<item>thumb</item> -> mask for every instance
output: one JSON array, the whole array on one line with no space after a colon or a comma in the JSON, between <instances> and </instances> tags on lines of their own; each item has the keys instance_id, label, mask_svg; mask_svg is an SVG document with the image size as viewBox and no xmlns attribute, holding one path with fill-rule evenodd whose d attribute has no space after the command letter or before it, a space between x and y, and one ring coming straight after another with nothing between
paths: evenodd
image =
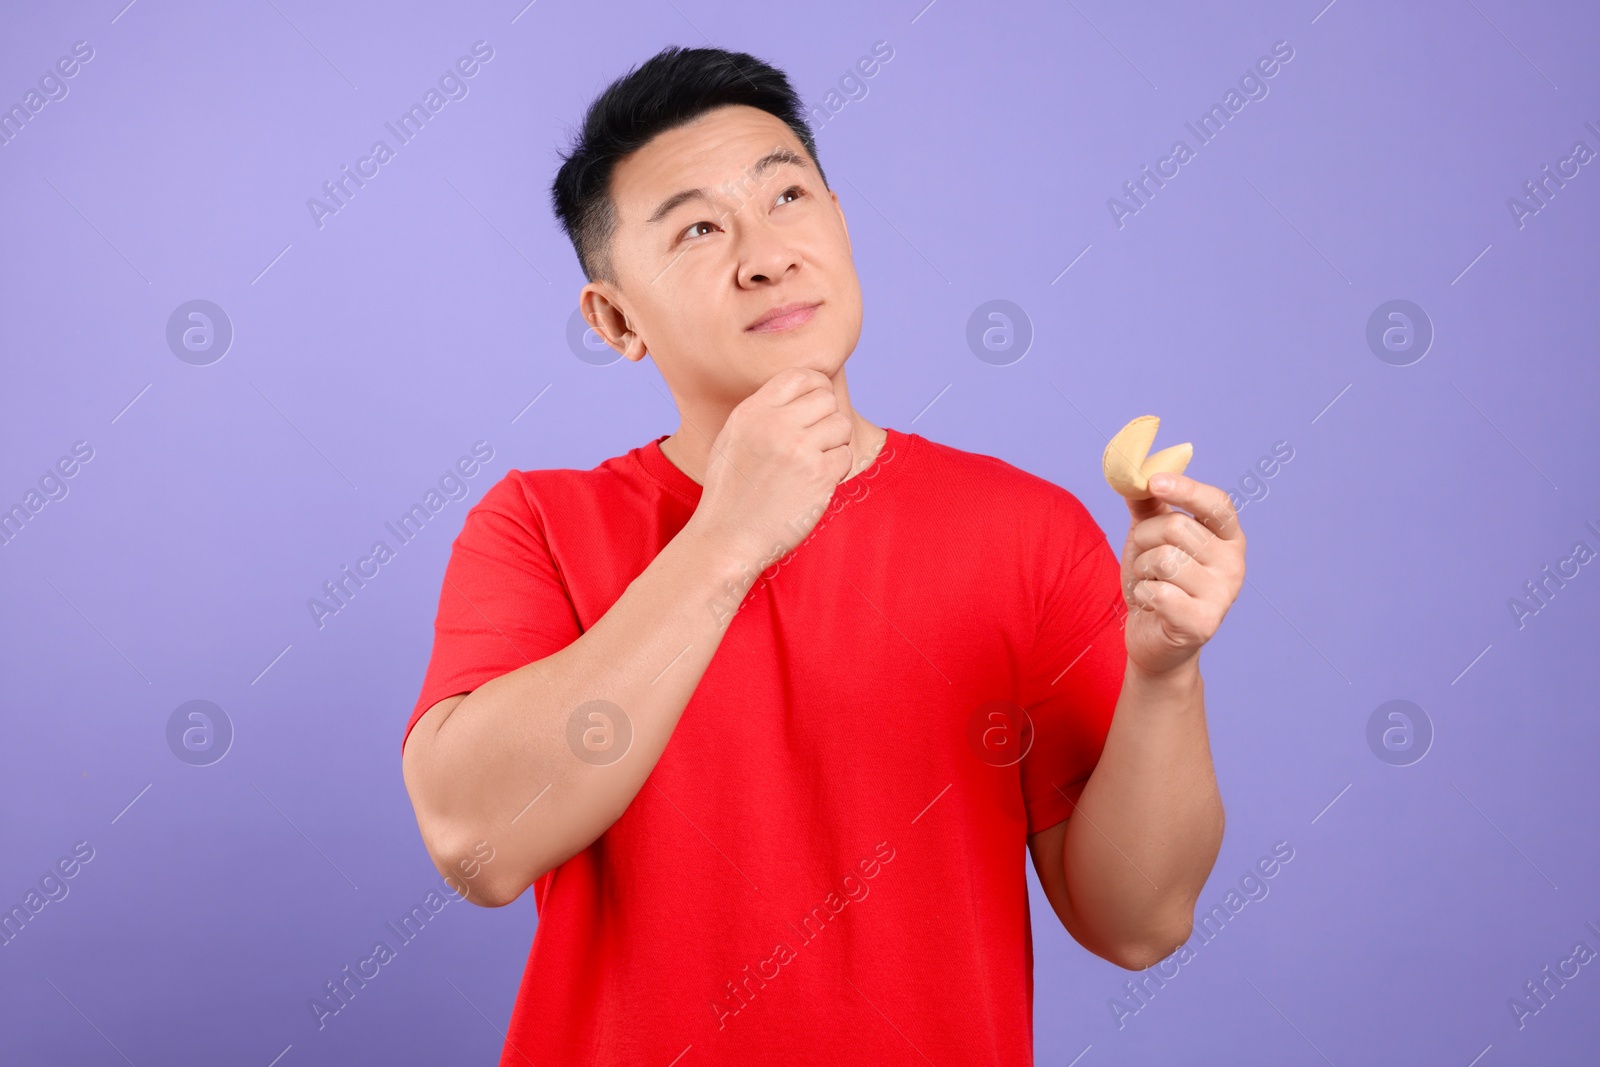
<instances>
[{"instance_id":1,"label":"thumb","mask_svg":"<svg viewBox=\"0 0 1600 1067\"><path fill-rule=\"evenodd\" d=\"M1132 524L1136 525L1143 520L1170 512L1172 508L1162 500L1163 493L1171 490L1173 482L1170 476L1158 474L1152 477L1147 490L1153 495L1142 498L1124 498L1129 508Z\"/></svg>"}]
</instances>

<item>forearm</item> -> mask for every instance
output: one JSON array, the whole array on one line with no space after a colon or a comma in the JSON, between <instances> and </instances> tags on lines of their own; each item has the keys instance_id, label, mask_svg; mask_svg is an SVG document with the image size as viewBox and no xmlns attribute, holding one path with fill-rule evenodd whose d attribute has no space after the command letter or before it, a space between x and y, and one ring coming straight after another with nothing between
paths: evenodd
<instances>
[{"instance_id":1,"label":"forearm","mask_svg":"<svg viewBox=\"0 0 1600 1067\"><path fill-rule=\"evenodd\" d=\"M490 903L507 903L541 875L588 846L622 815L656 764L715 651L754 572L722 540L703 535L691 520L587 631L566 648L487 682L466 696L423 743L427 746L412 793L436 862L447 870L485 841L495 857L473 884ZM604 720L590 720L589 710L599 710L611 720L613 746L632 730L624 755L582 745L582 729L597 743L606 743ZM569 740L569 722L582 704L597 699L611 703L583 710L577 750Z\"/></svg>"},{"instance_id":2,"label":"forearm","mask_svg":"<svg viewBox=\"0 0 1600 1067\"><path fill-rule=\"evenodd\" d=\"M1064 851L1068 892L1074 914L1107 950L1143 965L1162 959L1190 935L1196 900L1214 864L1222 841L1224 814L1214 772L1205 722L1204 689L1196 658L1166 675L1152 677L1130 662L1102 754L1068 823Z\"/></svg>"}]
</instances>

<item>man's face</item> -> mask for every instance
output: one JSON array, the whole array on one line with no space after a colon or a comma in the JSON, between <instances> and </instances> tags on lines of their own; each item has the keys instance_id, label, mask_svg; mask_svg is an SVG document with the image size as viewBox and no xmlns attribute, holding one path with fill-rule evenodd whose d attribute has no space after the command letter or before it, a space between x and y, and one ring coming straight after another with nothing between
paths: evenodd
<instances>
[{"instance_id":1,"label":"man's face","mask_svg":"<svg viewBox=\"0 0 1600 1067\"><path fill-rule=\"evenodd\" d=\"M681 401L707 401L733 407L781 369L799 366L835 375L855 347L861 330L861 296L842 210L790 128L770 113L740 104L711 110L691 124L663 133L620 162L612 174L611 195L619 220L610 252L617 283L591 282L580 295L587 319L602 313L603 334L631 360L650 354ZM752 326L774 309L790 304L817 305L807 319L762 330Z\"/></svg>"}]
</instances>

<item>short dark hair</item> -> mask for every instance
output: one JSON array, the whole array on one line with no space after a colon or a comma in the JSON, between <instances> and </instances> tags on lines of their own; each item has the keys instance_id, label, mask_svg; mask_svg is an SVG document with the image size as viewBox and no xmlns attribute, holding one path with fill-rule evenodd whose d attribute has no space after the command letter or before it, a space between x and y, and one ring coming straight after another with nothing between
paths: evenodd
<instances>
[{"instance_id":1,"label":"short dark hair","mask_svg":"<svg viewBox=\"0 0 1600 1067\"><path fill-rule=\"evenodd\" d=\"M586 279L616 282L609 247L616 230L617 216L609 191L611 175L618 162L659 134L681 126L718 107L739 104L769 112L789 126L809 154L826 188L827 182L817 158L814 136L804 116L804 105L783 71L749 54L718 49L669 46L610 85L589 105L580 134L572 141L550 189L553 211L573 245Z\"/></svg>"}]
</instances>

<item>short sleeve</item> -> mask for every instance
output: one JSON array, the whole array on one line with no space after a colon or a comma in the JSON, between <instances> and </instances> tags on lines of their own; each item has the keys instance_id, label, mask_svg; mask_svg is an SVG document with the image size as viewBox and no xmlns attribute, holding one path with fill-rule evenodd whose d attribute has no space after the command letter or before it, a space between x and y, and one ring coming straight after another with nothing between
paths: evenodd
<instances>
[{"instance_id":1,"label":"short sleeve","mask_svg":"<svg viewBox=\"0 0 1600 1067\"><path fill-rule=\"evenodd\" d=\"M1124 626L1128 610L1121 589L1121 560L1087 509L1067 491L1059 490L1063 497L1053 513L1053 528L1041 539L1042 551L1075 558L1042 559L1035 571L1048 576L1041 597L1036 643L1025 665L1019 699L1033 727L1033 740L1020 765L1021 781L1029 835L1069 818L1100 756L1122 686L1126 662Z\"/></svg>"},{"instance_id":2,"label":"short sleeve","mask_svg":"<svg viewBox=\"0 0 1600 1067\"><path fill-rule=\"evenodd\" d=\"M435 621L432 651L421 690L403 736L402 747L419 718L440 699L471 691L486 682L558 651L581 636L580 622L548 545L541 515L532 500L526 475L513 469L469 510L446 565Z\"/></svg>"}]
</instances>

